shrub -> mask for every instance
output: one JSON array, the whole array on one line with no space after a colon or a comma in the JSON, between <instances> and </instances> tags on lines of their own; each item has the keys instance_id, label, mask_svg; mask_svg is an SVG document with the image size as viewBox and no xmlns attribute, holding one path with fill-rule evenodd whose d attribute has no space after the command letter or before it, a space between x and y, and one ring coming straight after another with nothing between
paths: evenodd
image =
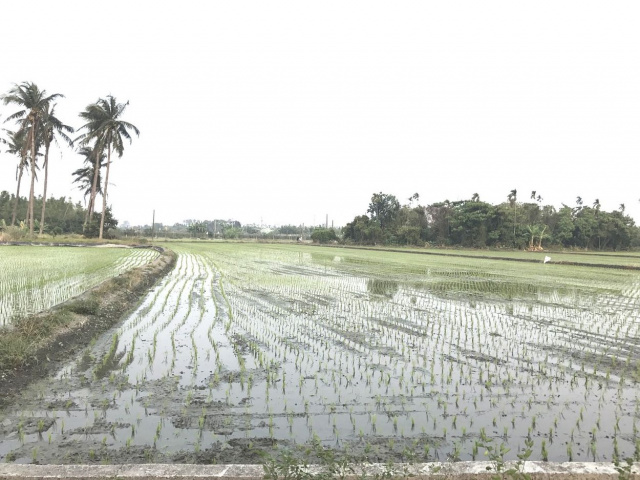
<instances>
[{"instance_id":1,"label":"shrub","mask_svg":"<svg viewBox=\"0 0 640 480\"><path fill-rule=\"evenodd\" d=\"M316 243L324 244L328 243L332 241L337 241L338 239L334 229L316 228L311 235L311 239Z\"/></svg>"},{"instance_id":2,"label":"shrub","mask_svg":"<svg viewBox=\"0 0 640 480\"><path fill-rule=\"evenodd\" d=\"M21 223L21 227L13 226L9 226L3 229L2 233L3 241L18 241L26 239L28 237L29 233L28 229Z\"/></svg>"}]
</instances>

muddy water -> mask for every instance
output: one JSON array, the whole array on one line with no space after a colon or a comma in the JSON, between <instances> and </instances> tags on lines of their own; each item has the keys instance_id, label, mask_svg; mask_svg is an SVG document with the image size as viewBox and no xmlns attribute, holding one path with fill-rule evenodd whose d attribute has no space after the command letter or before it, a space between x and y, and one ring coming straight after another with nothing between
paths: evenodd
<instances>
[{"instance_id":1,"label":"muddy water","mask_svg":"<svg viewBox=\"0 0 640 480\"><path fill-rule=\"evenodd\" d=\"M291 447L317 444L371 460L484 459L481 443L508 444L512 459L528 438L534 444L532 458L555 460L610 460L616 451L621 456L632 456L637 443L638 403L638 280L622 280L624 289L595 291L569 285L539 290L519 284L509 288L507 278L485 278L488 294L472 283L478 280L460 273L446 290L441 286L451 275L426 268L400 275L384 275L365 264L338 257L326 258L296 251L247 247L242 250L217 247L211 250L182 249L175 268L119 327L107 333L51 378L32 386L17 404L0 413L0 457L5 461L53 463L98 462L259 462L279 444Z\"/></svg>"}]
</instances>

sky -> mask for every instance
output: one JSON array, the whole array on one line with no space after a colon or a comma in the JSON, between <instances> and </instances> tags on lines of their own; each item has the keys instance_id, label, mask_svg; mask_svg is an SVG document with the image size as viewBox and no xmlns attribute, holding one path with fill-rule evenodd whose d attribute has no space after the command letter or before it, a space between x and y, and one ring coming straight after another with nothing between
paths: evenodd
<instances>
[{"instance_id":1,"label":"sky","mask_svg":"<svg viewBox=\"0 0 640 480\"><path fill-rule=\"evenodd\" d=\"M31 81L49 93L63 93L56 110L59 118L76 129L83 124L77 113L106 94L129 104L123 118L140 128L140 134L112 164L108 202L118 220L150 225L154 208L157 222L171 224L188 219L231 219L263 225L317 225L329 218L337 227L366 212L372 193L395 194L403 204L416 192L422 204L469 199L475 193L490 203L504 202L513 188L524 202L535 189L546 205L574 204L579 195L588 206L598 199L606 211L625 203L626 211L640 224L640 2L634 1L387 1L222 1L93 2L60 0L3 3L0 24L0 93L5 93L16 83ZM72 183L72 173L83 161L71 148L62 147L51 153L49 193L82 201L82 195ZM0 189L15 192L15 159L0 145ZM0 123L16 108L0 105Z\"/></svg>"}]
</instances>

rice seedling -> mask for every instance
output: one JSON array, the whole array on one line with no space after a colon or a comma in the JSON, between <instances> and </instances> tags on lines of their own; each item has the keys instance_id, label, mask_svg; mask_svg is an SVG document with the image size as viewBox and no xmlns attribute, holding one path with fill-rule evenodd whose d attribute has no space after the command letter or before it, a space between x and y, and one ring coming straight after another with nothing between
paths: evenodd
<instances>
[{"instance_id":1,"label":"rice seedling","mask_svg":"<svg viewBox=\"0 0 640 480\"><path fill-rule=\"evenodd\" d=\"M0 249L0 263L4 266L0 271L0 327L9 325L15 320L47 309L79 294L109 278L116 276L132 268L143 265L160 255L155 250L140 250L113 248L39 247L17 246Z\"/></svg>"},{"instance_id":2,"label":"rice seedling","mask_svg":"<svg viewBox=\"0 0 640 480\"><path fill-rule=\"evenodd\" d=\"M115 397L105 407L128 419L144 413L148 421L137 441L142 445L168 445L162 437L190 437L200 449L212 446L207 408L225 409L222 431L248 438L257 435L300 443L308 442L321 427L325 446L367 445L367 440L394 436L395 448L410 458L414 441L438 431L438 455L463 459L477 458L479 445L499 439L516 451L517 438L532 441L548 429L534 455L541 459L549 456L548 444L556 441L567 444L567 453L554 451L554 456L569 458L573 442L595 443L600 458L612 457L613 444L602 440L617 433L619 455L630 455L636 442L626 440L625 413L637 406L637 366L629 359L629 339L638 335L638 290L633 272L560 269L471 259L427 257L359 251L340 253L338 261L323 248L262 245L180 245L177 266L118 330L118 344L103 388L108 389L100 398L110 398L109 388L131 400L121 406ZM98 368L110 351L110 337L90 349ZM113 448L127 444L136 432L133 426L131 433L116 432ZM172 409L187 420L183 423L162 422ZM584 422L596 417L597 435ZM625 410L608 411L610 405L625 405ZM559 401L558 397L578 399L575 403ZM136 383L127 387L124 375ZM504 453L514 459L518 453Z\"/></svg>"}]
</instances>

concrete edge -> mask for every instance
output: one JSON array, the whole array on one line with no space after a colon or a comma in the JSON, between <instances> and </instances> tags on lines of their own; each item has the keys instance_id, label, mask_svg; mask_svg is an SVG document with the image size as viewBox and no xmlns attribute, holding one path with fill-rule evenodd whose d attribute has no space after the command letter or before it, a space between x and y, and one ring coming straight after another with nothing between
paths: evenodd
<instances>
[{"instance_id":1,"label":"concrete edge","mask_svg":"<svg viewBox=\"0 0 640 480\"><path fill-rule=\"evenodd\" d=\"M0 480L43 480L60 479L89 480L126 479L139 480L180 479L187 480L194 479L255 480L264 478L265 472L263 465L187 465L165 464L83 465L44 465L0 464ZM391 477L438 478L456 477L461 480L480 480L489 479L496 474L495 465L491 462L457 462L451 463L395 464L365 464L349 465L344 473L336 476L349 479L365 477L387 478ZM619 478L624 479L640 479L640 463L634 463L629 476L621 475L612 463L572 462L558 463L526 461L521 472L528 474L533 479L551 479L560 477L564 480L599 480ZM288 474L278 469L278 478L299 478L295 471L306 476L323 472L325 467L318 465L311 465L297 468ZM506 462L504 470L515 466L515 462Z\"/></svg>"}]
</instances>

